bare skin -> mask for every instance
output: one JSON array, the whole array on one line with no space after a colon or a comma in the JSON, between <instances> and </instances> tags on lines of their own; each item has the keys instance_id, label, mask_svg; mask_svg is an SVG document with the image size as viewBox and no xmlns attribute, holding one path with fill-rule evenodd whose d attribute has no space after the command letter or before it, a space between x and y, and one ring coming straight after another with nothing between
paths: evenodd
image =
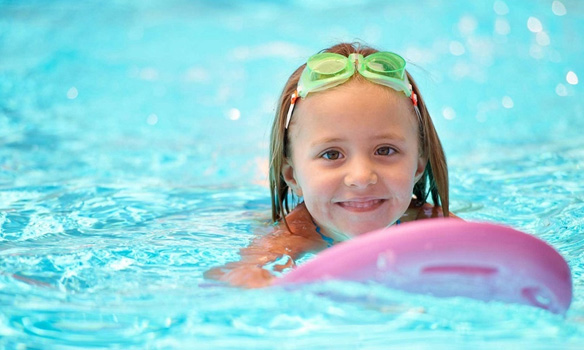
<instances>
[{"instance_id":1,"label":"bare skin","mask_svg":"<svg viewBox=\"0 0 584 350\"><path fill-rule=\"evenodd\" d=\"M275 271L281 271L287 268L295 266L295 261L305 253L322 251L328 245L316 231L314 223L303 202L295 208L286 218L291 231L287 229L284 223L280 223L272 233L260 236L253 240L250 245L240 250L241 260L208 270L205 274L205 278L223 281L234 286L248 288L259 288L269 286L275 277L267 270L262 267L285 256L290 257L281 264L273 266ZM401 218L400 222L406 222L424 219L442 217L441 207L435 207L427 203L421 206L415 206L413 202Z\"/></svg>"}]
</instances>

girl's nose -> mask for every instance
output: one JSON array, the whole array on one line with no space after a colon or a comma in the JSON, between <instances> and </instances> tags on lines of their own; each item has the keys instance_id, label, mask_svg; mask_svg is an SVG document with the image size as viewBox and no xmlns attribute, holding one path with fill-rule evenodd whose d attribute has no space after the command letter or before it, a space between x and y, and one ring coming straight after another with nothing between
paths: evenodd
<instances>
[{"instance_id":1,"label":"girl's nose","mask_svg":"<svg viewBox=\"0 0 584 350\"><path fill-rule=\"evenodd\" d=\"M348 164L348 170L345 176L344 181L346 186L358 188L364 188L370 185L376 184L378 180L378 177L373 165L366 160L356 160Z\"/></svg>"}]
</instances>

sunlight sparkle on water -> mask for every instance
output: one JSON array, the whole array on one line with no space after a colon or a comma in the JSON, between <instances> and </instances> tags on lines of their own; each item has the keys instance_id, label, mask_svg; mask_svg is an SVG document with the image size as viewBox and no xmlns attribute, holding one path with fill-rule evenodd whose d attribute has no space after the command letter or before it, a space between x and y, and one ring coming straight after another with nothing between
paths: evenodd
<instances>
[{"instance_id":1,"label":"sunlight sparkle on water","mask_svg":"<svg viewBox=\"0 0 584 350\"><path fill-rule=\"evenodd\" d=\"M555 15L559 16L563 16L567 14L567 12L566 8L562 2L560 1L553 1L552 6L552 11Z\"/></svg>"},{"instance_id":2,"label":"sunlight sparkle on water","mask_svg":"<svg viewBox=\"0 0 584 350\"><path fill-rule=\"evenodd\" d=\"M494 2L494 6L493 7L496 14L501 15L505 15L509 13L509 9L507 5L504 1L503 1L498 0Z\"/></svg>"},{"instance_id":3,"label":"sunlight sparkle on water","mask_svg":"<svg viewBox=\"0 0 584 350\"><path fill-rule=\"evenodd\" d=\"M495 22L495 32L498 34L502 35L506 35L510 33L510 26L507 20L499 18Z\"/></svg>"},{"instance_id":4,"label":"sunlight sparkle on water","mask_svg":"<svg viewBox=\"0 0 584 350\"><path fill-rule=\"evenodd\" d=\"M241 114L240 110L236 108L231 108L228 113L228 118L231 120L235 120L233 121L240 119L241 115Z\"/></svg>"},{"instance_id":5,"label":"sunlight sparkle on water","mask_svg":"<svg viewBox=\"0 0 584 350\"><path fill-rule=\"evenodd\" d=\"M511 97L507 96L504 96L502 100L502 104L504 108L510 109L514 107L514 103Z\"/></svg>"},{"instance_id":6,"label":"sunlight sparkle on water","mask_svg":"<svg viewBox=\"0 0 584 350\"><path fill-rule=\"evenodd\" d=\"M527 26L530 31L534 33L542 32L543 28L541 21L538 18L534 17L529 17L527 22Z\"/></svg>"},{"instance_id":7,"label":"sunlight sparkle on water","mask_svg":"<svg viewBox=\"0 0 584 350\"><path fill-rule=\"evenodd\" d=\"M556 87L555 91L558 96L567 96L567 89L565 85L561 83L559 83Z\"/></svg>"},{"instance_id":8,"label":"sunlight sparkle on water","mask_svg":"<svg viewBox=\"0 0 584 350\"><path fill-rule=\"evenodd\" d=\"M150 125L156 125L158 122L158 116L155 114L150 114L147 118L147 123Z\"/></svg>"},{"instance_id":9,"label":"sunlight sparkle on water","mask_svg":"<svg viewBox=\"0 0 584 350\"><path fill-rule=\"evenodd\" d=\"M460 32L461 33L466 36L470 35L476 30L478 25L477 20L473 17L469 15L466 15L461 18L458 24L458 28Z\"/></svg>"},{"instance_id":10,"label":"sunlight sparkle on water","mask_svg":"<svg viewBox=\"0 0 584 350\"><path fill-rule=\"evenodd\" d=\"M444 107L442 110L443 117L448 120L451 120L455 118L456 117L456 113L454 109L451 107Z\"/></svg>"},{"instance_id":11,"label":"sunlight sparkle on water","mask_svg":"<svg viewBox=\"0 0 584 350\"><path fill-rule=\"evenodd\" d=\"M461 43L457 41L452 41L449 46L450 51L452 55L458 56L462 55L465 53L465 49L462 43Z\"/></svg>"},{"instance_id":12,"label":"sunlight sparkle on water","mask_svg":"<svg viewBox=\"0 0 584 350\"><path fill-rule=\"evenodd\" d=\"M566 76L566 80L569 84L573 85L577 85L578 83L578 77L575 72L571 71L569 71Z\"/></svg>"},{"instance_id":13,"label":"sunlight sparkle on water","mask_svg":"<svg viewBox=\"0 0 584 350\"><path fill-rule=\"evenodd\" d=\"M536 34L536 41L539 45L544 46L548 46L550 43L550 39L548 35L545 31L541 31Z\"/></svg>"},{"instance_id":14,"label":"sunlight sparkle on water","mask_svg":"<svg viewBox=\"0 0 584 350\"><path fill-rule=\"evenodd\" d=\"M77 88L73 86L67 92L67 98L72 100L78 97L78 92Z\"/></svg>"}]
</instances>

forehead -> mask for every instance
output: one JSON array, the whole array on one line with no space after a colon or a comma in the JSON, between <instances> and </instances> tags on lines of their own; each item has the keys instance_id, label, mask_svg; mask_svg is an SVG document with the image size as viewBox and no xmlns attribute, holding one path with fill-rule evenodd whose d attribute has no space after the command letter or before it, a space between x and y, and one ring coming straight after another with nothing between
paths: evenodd
<instances>
[{"instance_id":1,"label":"forehead","mask_svg":"<svg viewBox=\"0 0 584 350\"><path fill-rule=\"evenodd\" d=\"M300 100L294 112L290 127L291 139L321 136L325 133L333 134L340 133L348 137L360 135L365 138L372 130L383 131L390 130L394 133L401 133L404 137L417 139L418 122L410 100L402 93L387 87L372 83L363 79L354 79L349 82L328 90L310 94L304 99Z\"/></svg>"}]
</instances>

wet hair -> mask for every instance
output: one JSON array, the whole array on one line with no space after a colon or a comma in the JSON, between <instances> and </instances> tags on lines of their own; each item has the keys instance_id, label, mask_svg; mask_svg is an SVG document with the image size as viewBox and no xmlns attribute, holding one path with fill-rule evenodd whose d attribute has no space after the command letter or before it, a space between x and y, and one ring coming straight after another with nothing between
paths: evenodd
<instances>
[{"instance_id":1,"label":"wet hair","mask_svg":"<svg viewBox=\"0 0 584 350\"><path fill-rule=\"evenodd\" d=\"M418 119L420 156L428 159L423 175L415 184L413 190L415 205L420 206L424 204L430 196L435 206L440 206L444 217L449 217L449 196L448 171L444 151L423 98L415 82L407 71L406 73L413 89L418 98L418 107L420 111L421 118ZM282 172L282 167L286 159L291 153L288 133L285 127L286 119L291 100L291 95L295 92L301 74L306 64L304 64L294 71L286 83L280 97L271 132L270 145L270 171L269 175L272 207L272 220L276 222L283 220L288 227L285 217L291 210L290 206L298 204L298 199L285 181ZM320 51L340 54L348 57L352 53L358 53L365 57L379 51L357 43L341 43ZM352 77L357 78L361 74L356 74Z\"/></svg>"}]
</instances>

